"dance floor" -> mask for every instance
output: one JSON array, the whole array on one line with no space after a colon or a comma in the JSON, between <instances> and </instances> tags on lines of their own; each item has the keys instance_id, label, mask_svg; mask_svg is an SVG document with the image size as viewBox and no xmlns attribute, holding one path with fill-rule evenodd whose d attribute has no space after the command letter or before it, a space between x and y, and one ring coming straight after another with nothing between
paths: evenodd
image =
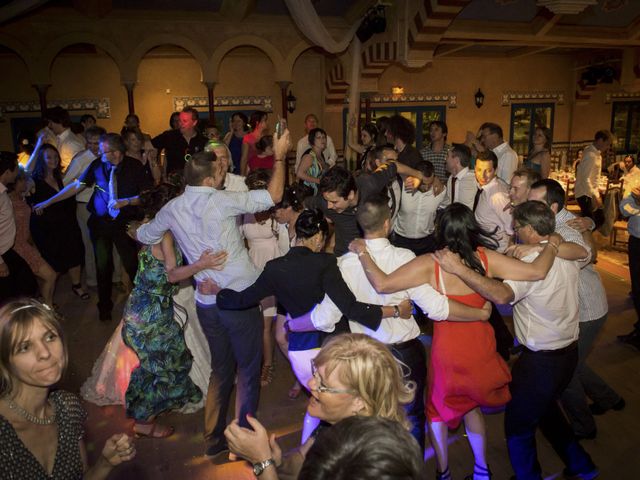
<instances>
[{"instance_id":1,"label":"dance floor","mask_svg":"<svg viewBox=\"0 0 640 480\"><path fill-rule=\"evenodd\" d=\"M616 341L616 335L628 332L636 318L628 293L630 289L628 279L621 277L621 268L611 268L606 255L598 266L608 294L610 310L608 320L589 359L590 365L599 373L626 399L627 408L620 412L611 412L597 418L598 438L582 442L601 470L602 480L637 480L640 475L640 352ZM175 426L177 432L168 439L136 439L138 455L134 460L114 470L110 479L249 479L254 478L246 463L240 461L216 465L203 456L204 446L202 435L203 413L199 412L186 415L174 413L162 418L163 422ZM64 325L70 348L70 365L62 384L63 388L76 392L90 373L92 365L115 328L126 297L123 291L119 292L113 321L105 324L98 321L94 290L90 302L83 302L71 293L68 278L62 278L56 300L65 316ZM295 446L299 438L306 400L303 394L298 400L291 400L286 396L293 377L284 359L278 355L274 382L262 390L258 418L271 430L277 433L284 450ZM116 432L132 432L132 421L125 419L123 407L99 407L85 402L88 415L86 438L90 459L96 460L107 437ZM497 480L509 479L512 473L507 454L503 430L503 413L487 414L489 464ZM473 471L473 457L464 436L464 428L451 433L450 462L453 478L461 478ZM561 478L563 465L548 443L538 435L538 453L546 479ZM429 472L436 471L432 448L425 454ZM428 345L429 336L423 338Z\"/></svg>"}]
</instances>

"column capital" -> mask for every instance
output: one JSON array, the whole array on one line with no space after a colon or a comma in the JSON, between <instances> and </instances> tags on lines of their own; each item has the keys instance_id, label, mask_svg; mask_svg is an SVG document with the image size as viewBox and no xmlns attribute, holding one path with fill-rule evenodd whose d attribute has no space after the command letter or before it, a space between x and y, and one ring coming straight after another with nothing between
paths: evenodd
<instances>
[{"instance_id":1,"label":"column capital","mask_svg":"<svg viewBox=\"0 0 640 480\"><path fill-rule=\"evenodd\" d=\"M209 89L215 89L215 87L218 82L214 81L202 81L203 84Z\"/></svg>"},{"instance_id":2,"label":"column capital","mask_svg":"<svg viewBox=\"0 0 640 480\"><path fill-rule=\"evenodd\" d=\"M133 81L123 81L122 84L126 89L128 91L132 91L136 85L137 82Z\"/></svg>"},{"instance_id":3,"label":"column capital","mask_svg":"<svg viewBox=\"0 0 640 480\"><path fill-rule=\"evenodd\" d=\"M283 81L276 81L276 82L280 87L281 89L285 89L289 87L292 83L291 81L281 80Z\"/></svg>"}]
</instances>

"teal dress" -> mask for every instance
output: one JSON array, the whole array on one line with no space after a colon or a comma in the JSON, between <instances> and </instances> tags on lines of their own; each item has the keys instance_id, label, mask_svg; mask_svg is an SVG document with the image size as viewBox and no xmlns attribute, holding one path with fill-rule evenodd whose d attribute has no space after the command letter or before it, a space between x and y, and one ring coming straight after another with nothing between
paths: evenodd
<instances>
[{"instance_id":1,"label":"teal dress","mask_svg":"<svg viewBox=\"0 0 640 480\"><path fill-rule=\"evenodd\" d=\"M178 291L179 286L168 282L166 271L163 263L152 255L151 248L147 246L141 249L138 256L139 264L132 291L125 307L122 335L125 344L135 351L141 363L132 373L125 397L127 416L142 421L167 410L180 409L188 403L198 403L201 399L202 393L189 377L193 358L186 345L181 327L174 319L174 308L173 295ZM180 252L176 251L177 264L181 266L182 260Z\"/></svg>"},{"instance_id":2,"label":"teal dress","mask_svg":"<svg viewBox=\"0 0 640 480\"><path fill-rule=\"evenodd\" d=\"M302 155L311 154L312 162L310 166L306 171L307 175L311 176L315 178L320 178L324 170L324 155L321 161L317 156L313 149L309 149ZM319 184L307 181L303 181L304 185L305 185L313 189L314 195L317 194Z\"/></svg>"}]
</instances>

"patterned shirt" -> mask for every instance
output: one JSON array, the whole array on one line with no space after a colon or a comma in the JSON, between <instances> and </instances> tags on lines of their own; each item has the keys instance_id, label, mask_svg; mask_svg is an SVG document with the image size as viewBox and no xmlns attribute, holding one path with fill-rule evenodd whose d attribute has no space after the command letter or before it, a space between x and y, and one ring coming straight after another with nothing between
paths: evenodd
<instances>
[{"instance_id":1,"label":"patterned shirt","mask_svg":"<svg viewBox=\"0 0 640 480\"><path fill-rule=\"evenodd\" d=\"M586 249L589 254L586 260L579 262L581 269L579 273L578 293L579 309L579 318L580 322L584 322L596 320L606 315L608 311L608 306L606 293L598 273L591 262L591 248L585 243L581 234L577 231L567 225L567 222L576 217L564 208L556 214L556 233L560 234L565 241L573 242L580 245Z\"/></svg>"},{"instance_id":2,"label":"patterned shirt","mask_svg":"<svg viewBox=\"0 0 640 480\"><path fill-rule=\"evenodd\" d=\"M444 184L449 177L449 173L446 169L446 158L451 146L448 144L444 144L442 150L438 152L432 150L430 143L419 151L424 161L430 161L433 165L435 174Z\"/></svg>"}]
</instances>

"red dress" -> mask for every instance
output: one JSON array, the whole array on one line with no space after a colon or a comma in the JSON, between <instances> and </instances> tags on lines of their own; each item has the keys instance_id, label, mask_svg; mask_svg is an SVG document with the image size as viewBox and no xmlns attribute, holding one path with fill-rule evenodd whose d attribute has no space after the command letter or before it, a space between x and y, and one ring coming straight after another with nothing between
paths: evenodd
<instances>
[{"instance_id":1,"label":"red dress","mask_svg":"<svg viewBox=\"0 0 640 480\"><path fill-rule=\"evenodd\" d=\"M479 406L497 407L506 404L511 398L508 387L511 377L508 366L496 351L495 335L492 326L486 321L465 322L445 321L436 321L434 325L433 337L428 375L427 418L432 422L445 422L449 428L456 428L465 414ZM472 307L479 308L487 301L477 293L463 295L448 295L440 277L440 268L437 262L435 266L436 289L451 299ZM486 270L487 260L485 252L478 248L478 252Z\"/></svg>"}]
</instances>

